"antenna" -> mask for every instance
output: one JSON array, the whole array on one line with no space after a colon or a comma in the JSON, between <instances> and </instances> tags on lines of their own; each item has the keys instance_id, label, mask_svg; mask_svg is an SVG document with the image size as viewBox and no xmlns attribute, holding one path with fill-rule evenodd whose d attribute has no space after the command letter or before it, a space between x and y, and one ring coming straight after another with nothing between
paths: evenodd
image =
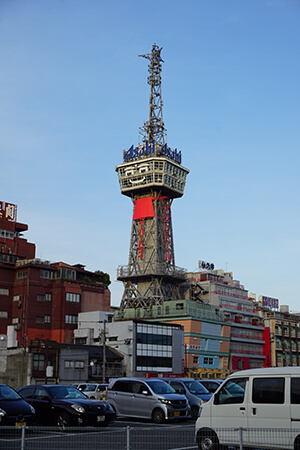
<instances>
[{"instance_id":1,"label":"antenna","mask_svg":"<svg viewBox=\"0 0 300 450\"><path fill-rule=\"evenodd\" d=\"M150 143L155 142L163 146L165 143L166 130L164 126L162 111L163 104L161 90L161 79L162 63L164 62L161 57L161 49L155 43L152 47L151 54L144 54L139 56L149 60L148 71L149 73L147 82L150 86L149 113L149 118L140 129L140 134L144 143L147 141Z\"/></svg>"}]
</instances>

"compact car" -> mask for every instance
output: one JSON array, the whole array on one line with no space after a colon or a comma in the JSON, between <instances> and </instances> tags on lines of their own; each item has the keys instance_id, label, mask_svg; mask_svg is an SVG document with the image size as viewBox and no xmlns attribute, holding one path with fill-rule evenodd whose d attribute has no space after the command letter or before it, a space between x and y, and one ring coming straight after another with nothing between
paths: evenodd
<instances>
[{"instance_id":1,"label":"compact car","mask_svg":"<svg viewBox=\"0 0 300 450\"><path fill-rule=\"evenodd\" d=\"M197 419L201 408L204 403L210 399L212 395L201 383L196 380L192 378L163 378L164 381L170 384L170 385L177 393L185 395L190 405L191 409L191 413L192 419Z\"/></svg>"},{"instance_id":2,"label":"compact car","mask_svg":"<svg viewBox=\"0 0 300 450\"><path fill-rule=\"evenodd\" d=\"M32 424L35 413L34 407L25 401L14 389L9 386L5 384L0 384L0 426L13 426L18 423L22 422L24 424Z\"/></svg>"},{"instance_id":3,"label":"compact car","mask_svg":"<svg viewBox=\"0 0 300 450\"><path fill-rule=\"evenodd\" d=\"M78 385L80 386L76 388L80 390L86 395L86 396L92 399L104 399L106 392L108 384L104 383L99 384L97 383L88 383L84 385Z\"/></svg>"},{"instance_id":4,"label":"compact car","mask_svg":"<svg viewBox=\"0 0 300 450\"><path fill-rule=\"evenodd\" d=\"M166 382L156 379L142 379L134 378L120 378L112 380L109 385L107 390L106 399L113 407L118 417L131 417L147 419L151 419L156 423L161 423L168 420L181 419L186 420L189 415L190 410L188 402L185 396L178 394Z\"/></svg>"},{"instance_id":5,"label":"compact car","mask_svg":"<svg viewBox=\"0 0 300 450\"><path fill-rule=\"evenodd\" d=\"M115 419L115 413L111 406L106 402L98 400L91 400L84 394L77 389L71 386L61 385L29 385L17 390L23 398L35 408L37 420L40 424L49 425L57 425L62 427L73 426L106 426Z\"/></svg>"}]
</instances>

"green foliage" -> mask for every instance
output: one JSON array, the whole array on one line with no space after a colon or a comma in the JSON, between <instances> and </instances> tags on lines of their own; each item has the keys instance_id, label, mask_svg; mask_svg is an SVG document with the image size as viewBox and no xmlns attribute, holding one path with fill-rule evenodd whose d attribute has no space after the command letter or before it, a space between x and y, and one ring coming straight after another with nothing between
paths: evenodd
<instances>
[{"instance_id":1,"label":"green foliage","mask_svg":"<svg viewBox=\"0 0 300 450\"><path fill-rule=\"evenodd\" d=\"M110 276L108 273L104 273L103 271L98 270L94 272L96 273L94 274L97 274L102 275L103 279L103 282L107 288L111 283Z\"/></svg>"}]
</instances>

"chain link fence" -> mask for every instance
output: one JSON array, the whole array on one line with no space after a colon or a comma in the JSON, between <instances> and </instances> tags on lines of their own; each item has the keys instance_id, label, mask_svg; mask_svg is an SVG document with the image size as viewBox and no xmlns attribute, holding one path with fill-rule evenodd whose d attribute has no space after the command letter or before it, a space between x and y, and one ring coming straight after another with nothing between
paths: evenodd
<instances>
[{"instance_id":1,"label":"chain link fence","mask_svg":"<svg viewBox=\"0 0 300 450\"><path fill-rule=\"evenodd\" d=\"M160 426L136 426L100 428L68 428L62 429L51 427L0 427L0 449L7 450L92 450L192 450L200 449L204 450L208 449L215 450L250 450L273 449L288 450L300 450L300 441L295 440L296 435L300 435L300 430L282 429L250 429L240 428L208 430L203 440L199 440L197 445L195 438L195 426L193 425L175 426L168 425Z\"/></svg>"}]
</instances>

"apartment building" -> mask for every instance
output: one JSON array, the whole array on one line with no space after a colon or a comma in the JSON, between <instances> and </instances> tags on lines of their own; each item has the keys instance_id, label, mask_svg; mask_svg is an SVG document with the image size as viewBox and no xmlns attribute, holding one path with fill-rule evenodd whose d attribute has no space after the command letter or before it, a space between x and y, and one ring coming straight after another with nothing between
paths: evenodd
<instances>
[{"instance_id":1,"label":"apartment building","mask_svg":"<svg viewBox=\"0 0 300 450\"><path fill-rule=\"evenodd\" d=\"M199 287L201 299L203 303L218 307L222 310L225 322L230 325L229 369L231 372L249 368L263 367L265 358L264 349L264 321L260 316L251 299L249 299L248 292L243 285L239 281L234 279L232 272L225 272L222 270L215 270L212 265L211 270L202 270L187 273L187 277L190 282Z\"/></svg>"}]
</instances>

